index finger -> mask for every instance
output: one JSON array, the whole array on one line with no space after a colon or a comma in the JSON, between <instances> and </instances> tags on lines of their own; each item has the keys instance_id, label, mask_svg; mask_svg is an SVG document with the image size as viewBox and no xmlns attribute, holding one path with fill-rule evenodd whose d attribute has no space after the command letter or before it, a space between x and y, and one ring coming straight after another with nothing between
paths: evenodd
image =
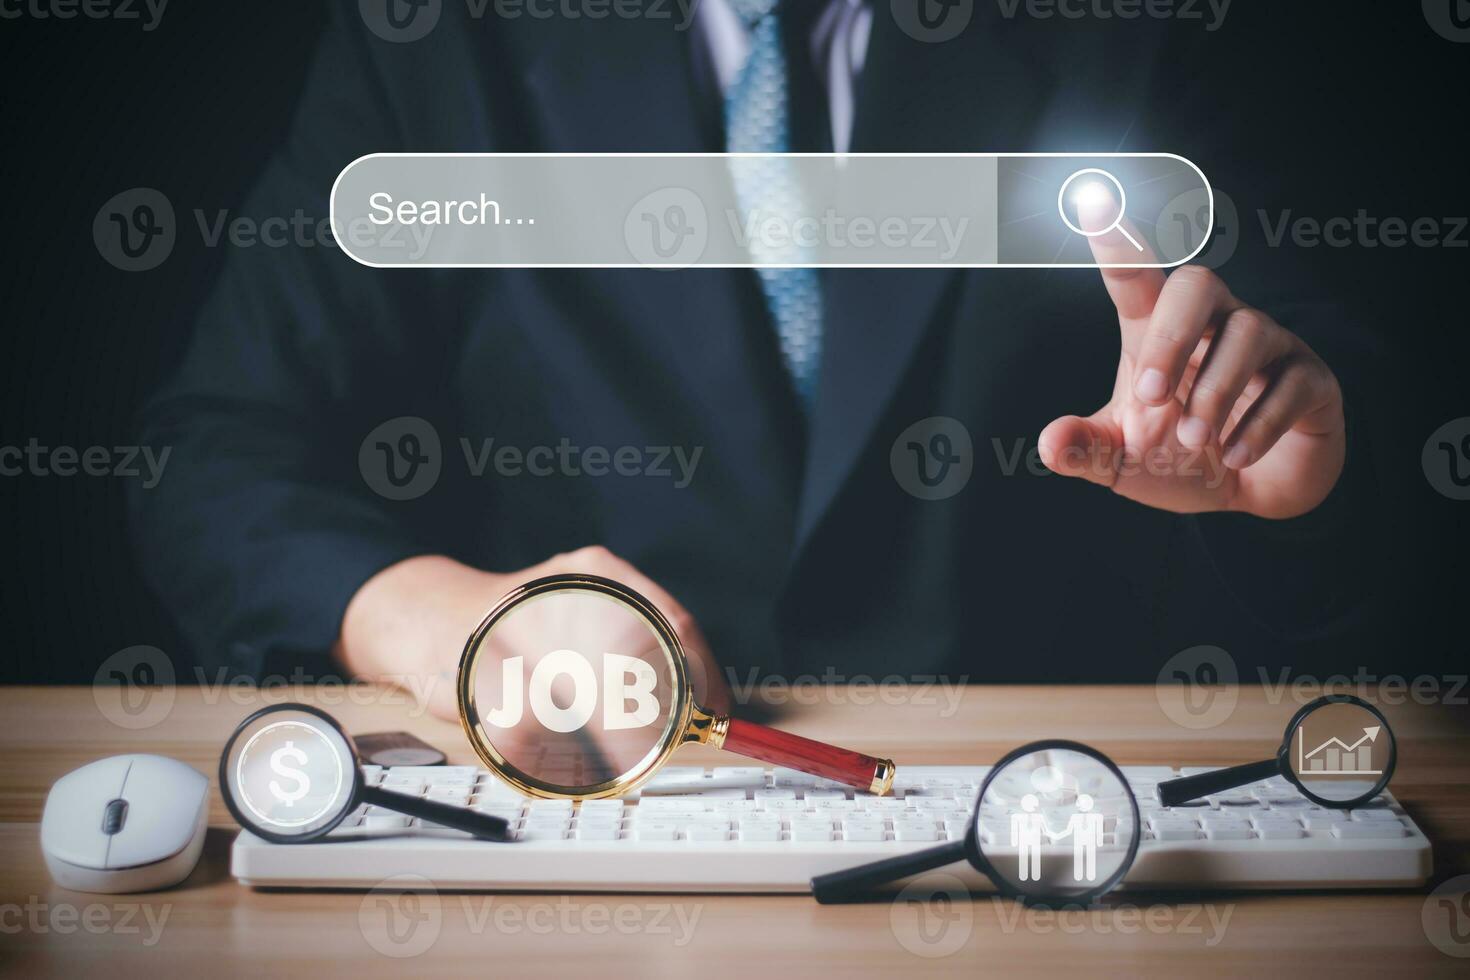
<instances>
[{"instance_id":1,"label":"index finger","mask_svg":"<svg viewBox=\"0 0 1470 980\"><path fill-rule=\"evenodd\" d=\"M1161 293L1165 279L1162 268L1136 268L1140 264L1158 263L1158 259L1150 246L1126 215L1119 212L1120 204L1115 188L1103 177L1094 180L1080 179L1074 193L1080 227L1089 234L1088 241L1106 287L1121 318L1125 320L1144 320L1150 315ZM1116 266L1134 265L1131 269Z\"/></svg>"}]
</instances>

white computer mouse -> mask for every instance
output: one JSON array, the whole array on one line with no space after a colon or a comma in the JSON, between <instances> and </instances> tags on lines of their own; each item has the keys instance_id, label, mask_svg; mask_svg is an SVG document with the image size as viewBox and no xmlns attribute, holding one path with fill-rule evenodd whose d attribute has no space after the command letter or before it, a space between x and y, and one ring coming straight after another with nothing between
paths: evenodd
<instances>
[{"instance_id":1,"label":"white computer mouse","mask_svg":"<svg viewBox=\"0 0 1470 980\"><path fill-rule=\"evenodd\" d=\"M169 887L187 877L199 859L206 833L210 781L196 770L176 760L155 755L137 754L105 758L78 769L57 780L47 798L41 822L41 841L46 863L56 884L78 891L108 893L147 891Z\"/></svg>"}]
</instances>

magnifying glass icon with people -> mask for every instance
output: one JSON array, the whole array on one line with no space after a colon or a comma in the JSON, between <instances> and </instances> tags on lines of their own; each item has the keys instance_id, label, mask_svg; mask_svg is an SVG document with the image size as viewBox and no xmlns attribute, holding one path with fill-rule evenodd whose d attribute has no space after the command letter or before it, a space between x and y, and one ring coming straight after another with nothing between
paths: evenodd
<instances>
[{"instance_id":1,"label":"magnifying glass icon with people","mask_svg":"<svg viewBox=\"0 0 1470 980\"><path fill-rule=\"evenodd\" d=\"M1075 171L1062 183L1058 196L1058 210L1062 220L1069 230L1088 238L1099 237L1115 229L1141 253L1146 249L1123 225L1127 204L1126 192L1121 182L1110 172L1097 168L1086 168ZM1091 230L1084 229L1081 216L1084 211L1093 216L1113 215L1110 221L1105 220L1102 226ZM1069 202L1079 215L1076 221L1068 212Z\"/></svg>"}]
</instances>

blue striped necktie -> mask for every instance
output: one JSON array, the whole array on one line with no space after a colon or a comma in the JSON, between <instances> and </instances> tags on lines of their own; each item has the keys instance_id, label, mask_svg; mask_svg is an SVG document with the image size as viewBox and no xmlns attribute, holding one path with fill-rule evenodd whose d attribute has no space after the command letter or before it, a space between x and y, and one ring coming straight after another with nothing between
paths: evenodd
<instances>
[{"instance_id":1,"label":"blue striped necktie","mask_svg":"<svg viewBox=\"0 0 1470 980\"><path fill-rule=\"evenodd\" d=\"M783 43L780 0L726 0L750 31L751 52L726 96L726 145L729 152L775 154L791 152L789 72ZM781 352L804 409L809 415L818 379L822 338L822 301L817 269L777 269L756 269L768 309L777 329ZM789 166L778 160L732 161L737 201L747 221L755 211L790 221L803 214L799 185ZM770 249L752 239L750 248L757 261L799 261L790 248Z\"/></svg>"}]
</instances>

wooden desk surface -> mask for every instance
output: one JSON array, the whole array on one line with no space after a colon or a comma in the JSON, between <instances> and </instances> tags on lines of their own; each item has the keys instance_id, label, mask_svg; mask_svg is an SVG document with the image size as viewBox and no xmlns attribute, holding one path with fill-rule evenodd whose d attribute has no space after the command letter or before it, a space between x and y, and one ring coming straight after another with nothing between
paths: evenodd
<instances>
[{"instance_id":1,"label":"wooden desk surface","mask_svg":"<svg viewBox=\"0 0 1470 980\"><path fill-rule=\"evenodd\" d=\"M866 975L1025 973L1089 976L1287 974L1467 976L1470 959L1453 958L1427 940L1426 893L1119 895L1100 910L1056 916L985 898L946 907L894 903L822 908L804 896L428 894L400 920L425 924L411 942L433 941L410 960L381 954L384 908L358 893L261 893L241 887L228 876L228 855L233 826L216 793L205 856L192 876L177 889L137 897L72 893L51 883L40 853L37 823L49 785L66 772L100 756L151 751L181 759L213 777L220 747L239 718L270 700L308 700L329 709L353 732L407 729L445 750L453 763L474 761L456 726L420 714L397 692L339 687L265 693L243 688L178 688L160 722L136 731L116 725L116 689L0 688L0 973L23 976L293 974L351 973L354 977L455 974L573 977L811 974ZM1268 757L1297 702L1245 687L1229 721L1204 733L1183 729L1166 718L1151 686L1130 687L970 687L952 710L939 692L896 691L860 706L847 690L833 689L781 719L784 727L912 764L984 764L1029 739L1066 736L1095 745L1121 764L1225 764ZM1381 705L1399 739L1400 761L1392 789L1434 842L1436 883L1470 870L1470 710L1412 704ZM713 764L722 754L692 746L677 756L681 762ZM1470 955L1470 939L1452 949Z\"/></svg>"}]
</instances>

